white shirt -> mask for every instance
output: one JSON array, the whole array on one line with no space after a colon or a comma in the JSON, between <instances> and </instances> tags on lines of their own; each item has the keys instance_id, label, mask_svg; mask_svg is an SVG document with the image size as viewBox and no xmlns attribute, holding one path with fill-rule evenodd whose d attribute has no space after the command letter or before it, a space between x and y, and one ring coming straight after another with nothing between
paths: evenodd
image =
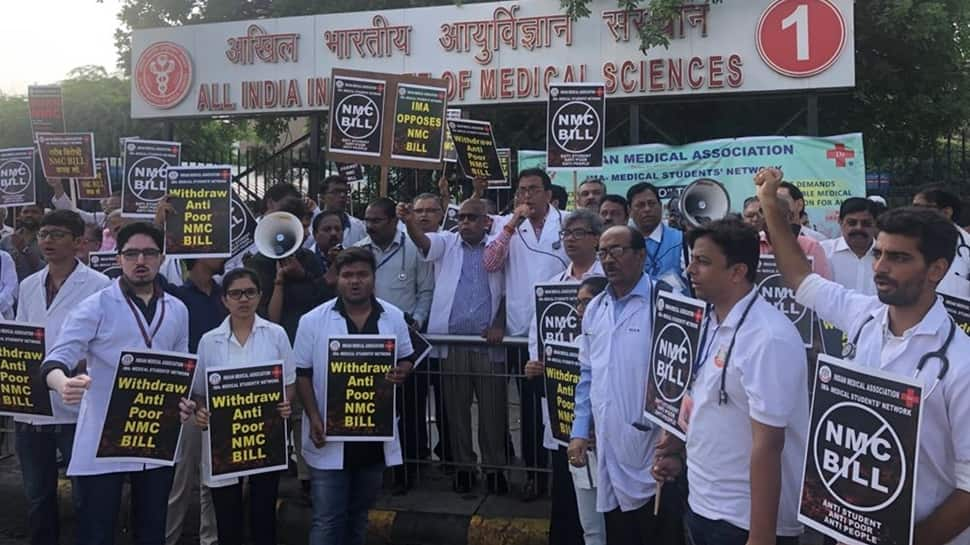
<instances>
[{"instance_id":1,"label":"white shirt","mask_svg":"<svg viewBox=\"0 0 970 545\"><path fill-rule=\"evenodd\" d=\"M386 249L382 249L367 236L353 245L371 251L375 259L377 268L375 275L375 295L390 302L422 325L427 323L433 298L434 286L433 266L420 257L420 251L405 233L398 233Z\"/></svg>"},{"instance_id":2,"label":"white shirt","mask_svg":"<svg viewBox=\"0 0 970 545\"><path fill-rule=\"evenodd\" d=\"M63 325L70 312L87 297L109 285L112 280L78 261L76 267L64 281L48 309L46 301L46 282L50 268L46 266L41 270L25 278L20 287L21 296L17 311L16 320L20 322L43 324L45 329L45 340L48 351L55 345ZM15 417L16 421L29 423L35 425L73 423L77 421L78 405L66 405L55 392L51 392L53 418L43 417Z\"/></svg>"},{"instance_id":3,"label":"white shirt","mask_svg":"<svg viewBox=\"0 0 970 545\"><path fill-rule=\"evenodd\" d=\"M5 319L10 319L14 317L14 305L18 297L18 281L15 262L10 254L4 250L0 250L0 315Z\"/></svg>"},{"instance_id":4,"label":"white shirt","mask_svg":"<svg viewBox=\"0 0 970 545\"><path fill-rule=\"evenodd\" d=\"M866 295L875 296L876 292L873 267L874 259L871 253L872 243L860 259L849 246L844 237L840 237L826 240L820 242L830 266L833 280L840 285Z\"/></svg>"},{"instance_id":5,"label":"white shirt","mask_svg":"<svg viewBox=\"0 0 970 545\"><path fill-rule=\"evenodd\" d=\"M824 241L828 238L823 234L811 228L806 226L801 226L800 236L806 236L820 242Z\"/></svg>"},{"instance_id":6,"label":"white shirt","mask_svg":"<svg viewBox=\"0 0 970 545\"><path fill-rule=\"evenodd\" d=\"M938 286L937 291L945 294L964 299L970 299L970 248L964 248L961 256L960 245L960 241L958 241L957 252L953 261L947 274ZM964 244L970 246L970 235L966 231L956 225L958 234Z\"/></svg>"},{"instance_id":7,"label":"white shirt","mask_svg":"<svg viewBox=\"0 0 970 545\"><path fill-rule=\"evenodd\" d=\"M349 226L344 229L342 243L346 248L354 245L368 236L364 222L357 218L349 214L347 214L349 221Z\"/></svg>"},{"instance_id":8,"label":"white shirt","mask_svg":"<svg viewBox=\"0 0 970 545\"><path fill-rule=\"evenodd\" d=\"M970 493L970 433L966 433L966 423L970 421L970 366L961 363L970 352L970 339L958 327L947 354L952 363L944 378L922 405L922 425L919 442L915 515L917 521L925 520L956 488ZM888 327L888 308L875 297L864 296L812 274L796 290L796 301L814 309L820 316L848 334L850 341L869 316L874 318L861 329L854 363L905 377L914 377L919 360L924 354L941 349L950 329L950 319L939 298L923 319L901 337L892 336ZM935 382L939 367L938 360L931 360L917 378L924 384L924 395ZM970 530L966 530L949 543L963 545L970 544Z\"/></svg>"},{"instance_id":9,"label":"white shirt","mask_svg":"<svg viewBox=\"0 0 970 545\"><path fill-rule=\"evenodd\" d=\"M87 359L87 373L92 380L81 401L72 456L67 472L69 476L96 475L119 472L132 472L159 468L161 465L94 459L104 423L119 357L122 350L143 350L148 349L119 284L120 279L85 299L68 315L55 344L48 352L46 360L60 362L73 371L80 359ZM153 339L152 350L188 353L188 312L183 303L176 298L163 292L158 301L154 318L147 331L154 331L164 311L164 319Z\"/></svg>"},{"instance_id":10,"label":"white shirt","mask_svg":"<svg viewBox=\"0 0 970 545\"><path fill-rule=\"evenodd\" d=\"M284 372L284 385L292 385L296 379L288 336L282 327L256 315L252 331L245 344L241 346L231 330L229 316L216 328L203 335L198 345L198 365L194 379L192 391L193 396L204 397L206 390L205 381L206 371L230 366L249 365L255 366L282 360ZM208 433L203 433L202 475L204 484L212 488L228 486L238 483L238 477L212 479L211 474L211 454L210 437Z\"/></svg>"},{"instance_id":11,"label":"white shirt","mask_svg":"<svg viewBox=\"0 0 970 545\"><path fill-rule=\"evenodd\" d=\"M169 283L179 286L183 283L182 269L180 260L166 255L160 267L159 272Z\"/></svg>"},{"instance_id":12,"label":"white shirt","mask_svg":"<svg viewBox=\"0 0 970 545\"><path fill-rule=\"evenodd\" d=\"M528 334L529 323L535 313L533 288L534 284L561 272L566 268L568 261L559 233L563 216L562 212L550 204L541 233L541 238L537 241L531 220L524 220L510 240L505 264L506 324L507 334L511 336L524 336ZM506 215L495 219L493 229L496 234L489 237L489 243L500 235L505 225L512 219L513 215Z\"/></svg>"},{"instance_id":13,"label":"white shirt","mask_svg":"<svg viewBox=\"0 0 970 545\"><path fill-rule=\"evenodd\" d=\"M326 396L328 372L328 341L331 336L343 336L348 335L345 318L333 308L339 299L335 298L315 308L300 319L294 344L292 356L296 368L312 369L312 381L318 410L322 418L326 418ZM344 442L328 440L322 448L317 448L310 438L310 421L304 412L302 419L302 453L308 466L322 470L342 470L344 463ZM408 356L413 352L408 329L402 312L388 302L377 299L384 310L378 320L378 329L381 335L392 335L396 337L399 359ZM394 425L394 440L383 442L385 465L390 466L403 464L397 425Z\"/></svg>"},{"instance_id":14,"label":"white shirt","mask_svg":"<svg viewBox=\"0 0 970 545\"><path fill-rule=\"evenodd\" d=\"M449 321L455 301L461 299L455 296L464 261L463 240L459 234L454 232L440 231L426 234L432 243L426 255L421 255L422 259L433 264L434 274L434 289L427 329L428 334L449 334ZM493 273L487 273L489 286L492 320L498 312L504 291L504 272L500 270ZM435 346L432 352L433 357L444 358L449 354L447 346ZM502 361L503 358L493 358L493 361ZM504 347L495 351L504 353Z\"/></svg>"},{"instance_id":15,"label":"white shirt","mask_svg":"<svg viewBox=\"0 0 970 545\"><path fill-rule=\"evenodd\" d=\"M742 315L757 293L753 288L750 293L737 302L719 326L714 312L709 315L706 346L700 348L703 360L691 393L694 405L687 434L689 501L691 509L699 515L712 520L723 520L739 528L750 530L751 508L751 486L752 420L776 428L784 428L785 440L781 458L781 486L776 532L778 536L796 536L802 534L802 526L797 520L810 410L807 386L807 364L800 334L783 313L761 298L754 303L744 322L739 324ZM736 332L736 341L726 369L725 389L728 403L719 406L720 385L724 358Z\"/></svg>"},{"instance_id":16,"label":"white shirt","mask_svg":"<svg viewBox=\"0 0 970 545\"><path fill-rule=\"evenodd\" d=\"M650 364L650 341L652 333L653 301L632 293L618 317L614 321L614 297L606 290L591 301L586 310L579 342L580 369L586 368L591 375L590 399L596 435L598 484L596 511L607 512L619 507L624 512L642 507L655 495L657 483L649 473L661 429L646 422L642 417L644 388Z\"/></svg>"}]
</instances>

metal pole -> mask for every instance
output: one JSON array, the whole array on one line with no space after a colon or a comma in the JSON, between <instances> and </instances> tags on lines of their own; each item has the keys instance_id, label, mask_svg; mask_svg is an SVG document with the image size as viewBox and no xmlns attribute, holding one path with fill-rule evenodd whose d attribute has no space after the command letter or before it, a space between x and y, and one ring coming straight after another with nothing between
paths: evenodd
<instances>
[{"instance_id":1,"label":"metal pole","mask_svg":"<svg viewBox=\"0 0 970 545\"><path fill-rule=\"evenodd\" d=\"M310 116L310 131L309 148L310 152L309 161L309 174L308 195L312 198L317 199L319 194L321 179L322 159L320 139L322 120L321 114L317 113Z\"/></svg>"}]
</instances>

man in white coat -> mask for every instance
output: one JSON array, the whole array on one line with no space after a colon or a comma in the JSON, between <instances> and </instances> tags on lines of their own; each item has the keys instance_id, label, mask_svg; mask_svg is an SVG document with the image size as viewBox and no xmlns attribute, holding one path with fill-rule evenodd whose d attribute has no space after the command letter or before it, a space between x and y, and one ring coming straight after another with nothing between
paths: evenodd
<instances>
[{"instance_id":1,"label":"man in white coat","mask_svg":"<svg viewBox=\"0 0 970 545\"><path fill-rule=\"evenodd\" d=\"M961 220L961 202L959 196L938 187L928 187L921 190L913 199L913 206L934 208L938 210L946 217L953 222L958 234L956 253L947 274L937 287L939 293L967 300L970 299L970 235L956 223Z\"/></svg>"},{"instance_id":2,"label":"man in white coat","mask_svg":"<svg viewBox=\"0 0 970 545\"><path fill-rule=\"evenodd\" d=\"M101 430L104 423L121 351L131 349L188 352L188 311L179 300L163 291L156 277L162 260L163 235L155 226L140 222L125 226L118 233L119 261L123 276L106 288L86 298L69 315L53 347L47 354L41 373L49 387L57 392L65 404L80 404L76 435L68 475L74 478L79 493L78 526L78 542L87 545L111 545L114 540L118 515L121 510L121 490L126 477L131 483L135 542L146 545L162 545L164 541L168 497L175 469L157 464L105 461L95 459ZM78 361L85 358L87 362L86 374L77 374Z\"/></svg>"},{"instance_id":3,"label":"man in white coat","mask_svg":"<svg viewBox=\"0 0 970 545\"><path fill-rule=\"evenodd\" d=\"M52 347L56 342L66 317L81 301L111 283L106 276L87 267L75 257L85 231L85 225L78 213L67 210L56 210L45 215L41 222L38 234L39 247L46 259L48 265L40 271L27 277L20 286L21 295L16 317L17 322L40 324L44 326L47 346ZM27 505L30 540L32 545L58 544L60 525L57 496L58 464L58 451L65 462L70 461L78 413L77 407L65 404L55 396L52 400L53 417L16 417L16 450L23 478ZM77 491L72 485L72 493L77 501Z\"/></svg>"},{"instance_id":4,"label":"man in white coat","mask_svg":"<svg viewBox=\"0 0 970 545\"><path fill-rule=\"evenodd\" d=\"M599 483L597 489L597 510L605 514L607 543L630 544L682 544L682 501L673 483L666 485L660 501L659 515L655 515L654 503L659 486L649 472L661 434L659 428L643 420L643 390L650 364L650 347L655 283L644 271L646 244L644 237L629 226L613 226L600 237L598 255L609 283L607 289L591 301L585 310L579 342L581 378L575 394L576 412L568 454L571 463L583 463L591 432L589 418L579 418L578 414L590 414L595 422Z\"/></svg>"}]
</instances>

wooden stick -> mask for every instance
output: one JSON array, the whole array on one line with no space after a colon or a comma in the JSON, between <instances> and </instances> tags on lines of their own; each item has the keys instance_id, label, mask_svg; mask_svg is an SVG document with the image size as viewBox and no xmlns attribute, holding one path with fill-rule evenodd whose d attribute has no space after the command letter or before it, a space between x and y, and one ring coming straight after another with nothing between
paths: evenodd
<instances>
[{"instance_id":1,"label":"wooden stick","mask_svg":"<svg viewBox=\"0 0 970 545\"><path fill-rule=\"evenodd\" d=\"M655 496L655 503L653 512L654 516L658 516L659 514L663 485L664 483L660 481L657 482L658 487Z\"/></svg>"}]
</instances>

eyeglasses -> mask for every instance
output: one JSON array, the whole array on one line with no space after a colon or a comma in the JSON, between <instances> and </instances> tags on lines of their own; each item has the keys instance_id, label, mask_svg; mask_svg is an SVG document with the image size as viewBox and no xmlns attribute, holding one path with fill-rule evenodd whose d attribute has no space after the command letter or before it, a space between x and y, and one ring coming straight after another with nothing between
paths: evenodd
<instances>
[{"instance_id":1,"label":"eyeglasses","mask_svg":"<svg viewBox=\"0 0 970 545\"><path fill-rule=\"evenodd\" d=\"M456 216L457 222L467 221L472 222L477 220L483 216L479 214L461 213Z\"/></svg>"},{"instance_id":2,"label":"eyeglasses","mask_svg":"<svg viewBox=\"0 0 970 545\"><path fill-rule=\"evenodd\" d=\"M61 230L42 230L38 232L37 237L40 240L50 239L55 241L59 241L68 236L72 234L68 232Z\"/></svg>"},{"instance_id":3,"label":"eyeglasses","mask_svg":"<svg viewBox=\"0 0 970 545\"><path fill-rule=\"evenodd\" d=\"M564 229L559 232L561 239L570 239L568 238L579 239L584 238L594 233L590 230L582 229L574 229L570 230Z\"/></svg>"},{"instance_id":4,"label":"eyeglasses","mask_svg":"<svg viewBox=\"0 0 970 545\"><path fill-rule=\"evenodd\" d=\"M146 260L158 258L161 254L160 250L156 248L147 248L145 249L131 249L120 252L120 255L127 261L136 261L140 256L144 256Z\"/></svg>"},{"instance_id":5,"label":"eyeglasses","mask_svg":"<svg viewBox=\"0 0 970 545\"><path fill-rule=\"evenodd\" d=\"M533 187L519 187L516 191L516 195L535 195L540 193L544 191L544 187L540 186L535 186Z\"/></svg>"},{"instance_id":6,"label":"eyeglasses","mask_svg":"<svg viewBox=\"0 0 970 545\"><path fill-rule=\"evenodd\" d=\"M244 298L247 300L255 299L260 293L258 289L254 288L247 288L245 289L232 289L227 291L226 294L229 299L236 301L242 300Z\"/></svg>"},{"instance_id":7,"label":"eyeglasses","mask_svg":"<svg viewBox=\"0 0 970 545\"><path fill-rule=\"evenodd\" d=\"M618 260L621 257L629 250L633 250L632 247L614 246L609 248L598 250L595 255L602 261L608 256Z\"/></svg>"}]
</instances>

